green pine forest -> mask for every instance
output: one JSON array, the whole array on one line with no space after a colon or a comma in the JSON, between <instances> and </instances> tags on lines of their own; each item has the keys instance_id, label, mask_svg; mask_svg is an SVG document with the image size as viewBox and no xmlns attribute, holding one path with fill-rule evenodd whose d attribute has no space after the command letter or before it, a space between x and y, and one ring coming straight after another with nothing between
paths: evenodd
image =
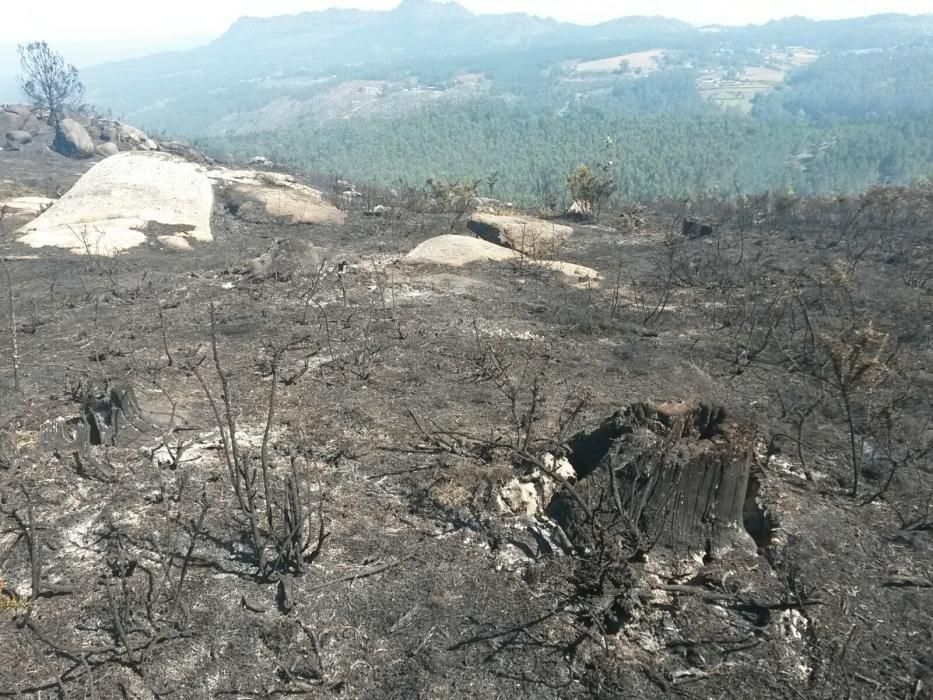
<instances>
[{"instance_id":1,"label":"green pine forest","mask_svg":"<svg viewBox=\"0 0 933 700\"><path fill-rule=\"evenodd\" d=\"M933 175L933 48L925 47L825 56L806 68L793 72L778 90L755 98L750 114L703 100L696 89L697 70L675 67L646 76L613 75L580 99L546 80L519 82L510 61L510 70L498 76L494 66L485 66L496 87L491 93L468 101L434 105L398 115L311 122L273 131L200 139L198 143L214 154L242 160L260 154L293 167L383 185L424 182L428 178L497 180L496 195L531 202L560 191L567 173L578 164L613 160L613 173L624 196L639 199L679 196L715 190L740 193L790 189L801 194L857 192L878 183L909 183ZM615 141L611 155L604 151L607 137Z\"/></svg>"},{"instance_id":2,"label":"green pine forest","mask_svg":"<svg viewBox=\"0 0 933 700\"><path fill-rule=\"evenodd\" d=\"M605 139L612 138L613 172L622 193L634 199L669 197L717 190L733 194L790 188L801 194L858 191L880 182L908 182L933 175L933 115L879 118L867 121L820 124L804 119L761 119L712 107L687 114L615 112L585 107L559 114L538 114L531 108L505 105L491 98L469 104L428 109L392 119L360 119L203 141L200 145L217 154L241 160L260 154L281 163L320 174L332 174L374 184L422 183L428 178L497 180L496 195L531 202L561 191L567 173L578 164L602 162L606 157Z\"/></svg>"}]
</instances>

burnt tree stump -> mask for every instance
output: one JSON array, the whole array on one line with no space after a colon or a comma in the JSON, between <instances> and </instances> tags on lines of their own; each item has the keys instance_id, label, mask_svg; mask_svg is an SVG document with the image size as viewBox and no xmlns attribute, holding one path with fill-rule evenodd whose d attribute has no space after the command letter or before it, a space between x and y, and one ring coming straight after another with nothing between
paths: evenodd
<instances>
[{"instance_id":1,"label":"burnt tree stump","mask_svg":"<svg viewBox=\"0 0 933 700\"><path fill-rule=\"evenodd\" d=\"M727 422L725 410L701 404L677 403L659 405L635 404L605 420L594 433L577 435L571 443L571 458L579 477L575 495L562 491L551 505L551 511L576 548L591 549L608 537L621 540L620 546L634 558L659 545L678 554L717 557L737 547L755 552L753 539L744 529L743 516L753 458L754 430Z\"/></svg>"},{"instance_id":2,"label":"burnt tree stump","mask_svg":"<svg viewBox=\"0 0 933 700\"><path fill-rule=\"evenodd\" d=\"M98 445L122 446L142 434L150 425L142 416L133 388L129 384L118 383L99 386L92 384L85 388L82 397L81 415L70 419L60 418L46 422L40 429L40 443L45 449L64 450L79 450Z\"/></svg>"},{"instance_id":3,"label":"burnt tree stump","mask_svg":"<svg viewBox=\"0 0 933 700\"><path fill-rule=\"evenodd\" d=\"M703 223L695 220L687 219L682 222L682 234L685 238L692 239L707 237L713 235L713 228L711 224Z\"/></svg>"}]
</instances>

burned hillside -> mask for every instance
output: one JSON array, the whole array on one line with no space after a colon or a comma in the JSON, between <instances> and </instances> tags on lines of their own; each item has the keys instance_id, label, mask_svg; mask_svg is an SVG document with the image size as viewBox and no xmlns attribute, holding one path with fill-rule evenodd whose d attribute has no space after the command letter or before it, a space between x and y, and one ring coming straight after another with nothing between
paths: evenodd
<instances>
[{"instance_id":1,"label":"burned hillside","mask_svg":"<svg viewBox=\"0 0 933 700\"><path fill-rule=\"evenodd\" d=\"M23 198L43 196L59 207L78 176L115 158L181 159L164 153L119 154L102 161L72 161L27 148L0 154L2 326L0 330L0 695L12 697L634 697L930 697L933 665L933 355L933 188L880 188L842 199L780 195L651 203L603 213L599 224L500 203L441 199L419 188L397 191L304 180L291 174L185 161L210 185L209 236L189 237L184 221L127 223L138 244L115 252L90 230L77 234L82 246L35 243L40 211ZM508 215L548 233L547 260L526 238L508 247L470 232Z\"/></svg>"}]
</instances>

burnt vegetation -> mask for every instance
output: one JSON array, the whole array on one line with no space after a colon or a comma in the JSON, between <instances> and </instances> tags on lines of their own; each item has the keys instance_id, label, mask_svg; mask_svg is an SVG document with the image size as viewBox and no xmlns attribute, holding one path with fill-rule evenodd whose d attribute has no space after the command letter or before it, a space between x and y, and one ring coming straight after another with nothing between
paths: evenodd
<instances>
[{"instance_id":1,"label":"burnt vegetation","mask_svg":"<svg viewBox=\"0 0 933 700\"><path fill-rule=\"evenodd\" d=\"M933 247L933 186L875 188L859 196L819 198L774 194L620 205L600 199L599 224L579 222L562 255L603 272L602 286L570 287L532 265L508 264L410 270L400 255L438 232L465 232L464 189L436 181L427 190L366 191L339 204L350 215L345 225L290 226L244 222L220 201L214 215L215 243L175 257L149 248L114 257L30 251L15 244L3 220L0 445L0 697L724 697L923 698L933 690L933 404Z\"/></svg>"}]
</instances>

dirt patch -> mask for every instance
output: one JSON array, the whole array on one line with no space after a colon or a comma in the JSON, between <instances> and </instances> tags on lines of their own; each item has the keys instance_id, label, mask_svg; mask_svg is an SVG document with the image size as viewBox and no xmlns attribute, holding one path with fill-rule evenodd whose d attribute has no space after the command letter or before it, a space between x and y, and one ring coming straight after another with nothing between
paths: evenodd
<instances>
[{"instance_id":1,"label":"dirt patch","mask_svg":"<svg viewBox=\"0 0 933 700\"><path fill-rule=\"evenodd\" d=\"M628 71L634 71L640 74L646 74L660 69L659 61L667 52L662 49L655 49L646 51L635 52L609 58L577 63L574 69L576 73L612 73L624 69Z\"/></svg>"}]
</instances>

